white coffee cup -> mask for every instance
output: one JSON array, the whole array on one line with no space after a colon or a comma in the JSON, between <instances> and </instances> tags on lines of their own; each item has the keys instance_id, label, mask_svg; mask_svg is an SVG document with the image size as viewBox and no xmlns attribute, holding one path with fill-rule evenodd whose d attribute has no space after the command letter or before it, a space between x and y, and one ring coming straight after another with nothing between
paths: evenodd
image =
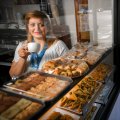
<instances>
[{"instance_id":1,"label":"white coffee cup","mask_svg":"<svg viewBox=\"0 0 120 120\"><path fill-rule=\"evenodd\" d=\"M35 42L30 42L32 43L28 43L28 52L32 53L33 52L38 52L40 48L40 45L39 44Z\"/></svg>"}]
</instances>

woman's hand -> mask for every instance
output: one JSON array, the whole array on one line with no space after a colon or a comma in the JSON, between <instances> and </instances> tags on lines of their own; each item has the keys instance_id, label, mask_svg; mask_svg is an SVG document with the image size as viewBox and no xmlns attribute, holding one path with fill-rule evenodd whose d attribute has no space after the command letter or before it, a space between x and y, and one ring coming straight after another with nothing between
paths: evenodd
<instances>
[{"instance_id":1,"label":"woman's hand","mask_svg":"<svg viewBox=\"0 0 120 120\"><path fill-rule=\"evenodd\" d=\"M26 59L30 53L28 51L27 47L23 47L19 49L18 52L19 56L24 59Z\"/></svg>"}]
</instances>

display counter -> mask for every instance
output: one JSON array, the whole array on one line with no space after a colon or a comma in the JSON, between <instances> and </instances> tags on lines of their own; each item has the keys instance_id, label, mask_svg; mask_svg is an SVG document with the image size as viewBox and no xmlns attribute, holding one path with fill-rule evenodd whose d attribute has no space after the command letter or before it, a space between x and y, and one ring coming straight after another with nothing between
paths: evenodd
<instances>
[{"instance_id":1,"label":"display counter","mask_svg":"<svg viewBox=\"0 0 120 120\"><path fill-rule=\"evenodd\" d=\"M34 79L34 85L32 81L34 75L34 73L30 79L29 76L23 75L22 76L10 81L3 84L0 88L0 90L5 92L9 94L20 96L32 101L38 102L38 103L42 101L45 105L43 109L33 116L29 119L46 119L50 117L53 111L54 115L58 114L64 116L65 112L69 117L73 117L73 119L97 119L95 118L100 119L107 116L109 113L108 106L112 108L112 104L111 103L116 99L114 99L117 94L118 85L114 82L113 77L115 70L115 66L113 66L113 61L111 60L110 59L113 54L113 48L108 48L103 50L99 49L99 50L95 49L98 47L90 47L89 45L88 50L84 49L86 53L82 56L78 55L78 45L77 44L72 52L75 53L70 55L69 57L69 53L68 53L62 58L55 59L54 61L56 65L55 67L65 71L63 72L68 74L63 74L62 72L56 73L54 70L52 74L49 73L45 73L46 74L44 75L48 74L47 78L45 78L44 82L46 83L43 83L52 87L44 87L45 91L46 91L44 95L44 89L40 89L42 88L43 81L41 84L41 78L39 72L38 73L38 77ZM70 78L70 84L61 91L58 95L56 91L63 87L58 86L57 84L61 85L65 85L61 82L62 83L56 83L55 81L54 86L56 84L58 88L53 87L52 86L52 82L49 83L48 76L52 76L53 77L58 76L59 79L63 79L69 80ZM89 51L93 51L94 48L94 52L99 53L100 56L96 56L99 58L91 58L93 61L89 63L85 56L89 56L90 53L92 56L94 54ZM69 104L68 105L69 101L74 102L70 104L76 105L76 103L78 99L80 99L78 104L79 105L75 108ZM46 98L47 96L51 95L52 92L52 96L56 96L55 98L50 100ZM70 71L68 72L69 68L72 64L72 75L67 73L71 72ZM49 72L44 70L46 70L47 64L43 67L43 74L44 72ZM64 69L60 68L59 63L64 66ZM64 101L64 100L68 99L68 104L62 101ZM76 114L76 111L77 107L80 108ZM81 58L76 58L76 51L77 49L77 56ZM71 57L75 57L75 60L71 59L69 58ZM86 66L84 62L88 63L87 64L87 68ZM63 63L62 63L65 59L67 61ZM78 68L80 70L76 72L75 72ZM67 67L66 72L65 69L66 65ZM77 91L79 91L79 95L78 93L76 94ZM49 94L45 97L45 96L47 93ZM73 68L75 65L76 69ZM95 54L94 55L98 55L98 54L93 53ZM81 61L83 61L84 60L83 64ZM25 87L21 87L19 86L24 86ZM35 79L37 80L35 83ZM76 46L77 48L75 51ZM59 105L62 104L62 106ZM56 63L57 60L57 65ZM40 79L40 84L39 82ZM28 83L26 82L29 81ZM79 96L78 98L76 97Z\"/></svg>"}]
</instances>

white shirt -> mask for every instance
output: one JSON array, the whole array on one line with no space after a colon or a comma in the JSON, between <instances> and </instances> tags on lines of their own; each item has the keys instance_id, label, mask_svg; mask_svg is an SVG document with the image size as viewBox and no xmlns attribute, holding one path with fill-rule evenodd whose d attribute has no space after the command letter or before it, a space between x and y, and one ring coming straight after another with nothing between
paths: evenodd
<instances>
[{"instance_id":1,"label":"white shirt","mask_svg":"<svg viewBox=\"0 0 120 120\"><path fill-rule=\"evenodd\" d=\"M55 44L51 45L45 52L44 56L43 56L39 65L39 69L41 69L44 63L50 60L61 56L65 54L68 50L68 49L64 42L60 40L58 40ZM18 54L18 50L23 46L24 42L20 42L16 49L13 61L17 62L19 60L20 56ZM36 69L33 69L33 68L29 66L29 65L28 63L27 72L29 71L33 71ZM27 59L27 62L30 63L30 61L31 55L29 55Z\"/></svg>"}]
</instances>

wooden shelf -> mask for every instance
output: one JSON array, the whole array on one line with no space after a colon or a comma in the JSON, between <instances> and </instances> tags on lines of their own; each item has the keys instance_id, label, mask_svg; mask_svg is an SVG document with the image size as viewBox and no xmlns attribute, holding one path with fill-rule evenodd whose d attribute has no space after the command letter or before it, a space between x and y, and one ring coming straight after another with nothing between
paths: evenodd
<instances>
[{"instance_id":1,"label":"wooden shelf","mask_svg":"<svg viewBox=\"0 0 120 120\"><path fill-rule=\"evenodd\" d=\"M33 4L16 4L16 6L20 6L27 5L39 5L39 3L35 3Z\"/></svg>"},{"instance_id":2,"label":"wooden shelf","mask_svg":"<svg viewBox=\"0 0 120 120\"><path fill-rule=\"evenodd\" d=\"M88 20L88 16L87 16L89 13L87 9L88 5L88 0L74 0L75 7L75 11L76 23L77 39L78 42L84 42L88 41L89 43L90 39L89 24Z\"/></svg>"}]
</instances>

